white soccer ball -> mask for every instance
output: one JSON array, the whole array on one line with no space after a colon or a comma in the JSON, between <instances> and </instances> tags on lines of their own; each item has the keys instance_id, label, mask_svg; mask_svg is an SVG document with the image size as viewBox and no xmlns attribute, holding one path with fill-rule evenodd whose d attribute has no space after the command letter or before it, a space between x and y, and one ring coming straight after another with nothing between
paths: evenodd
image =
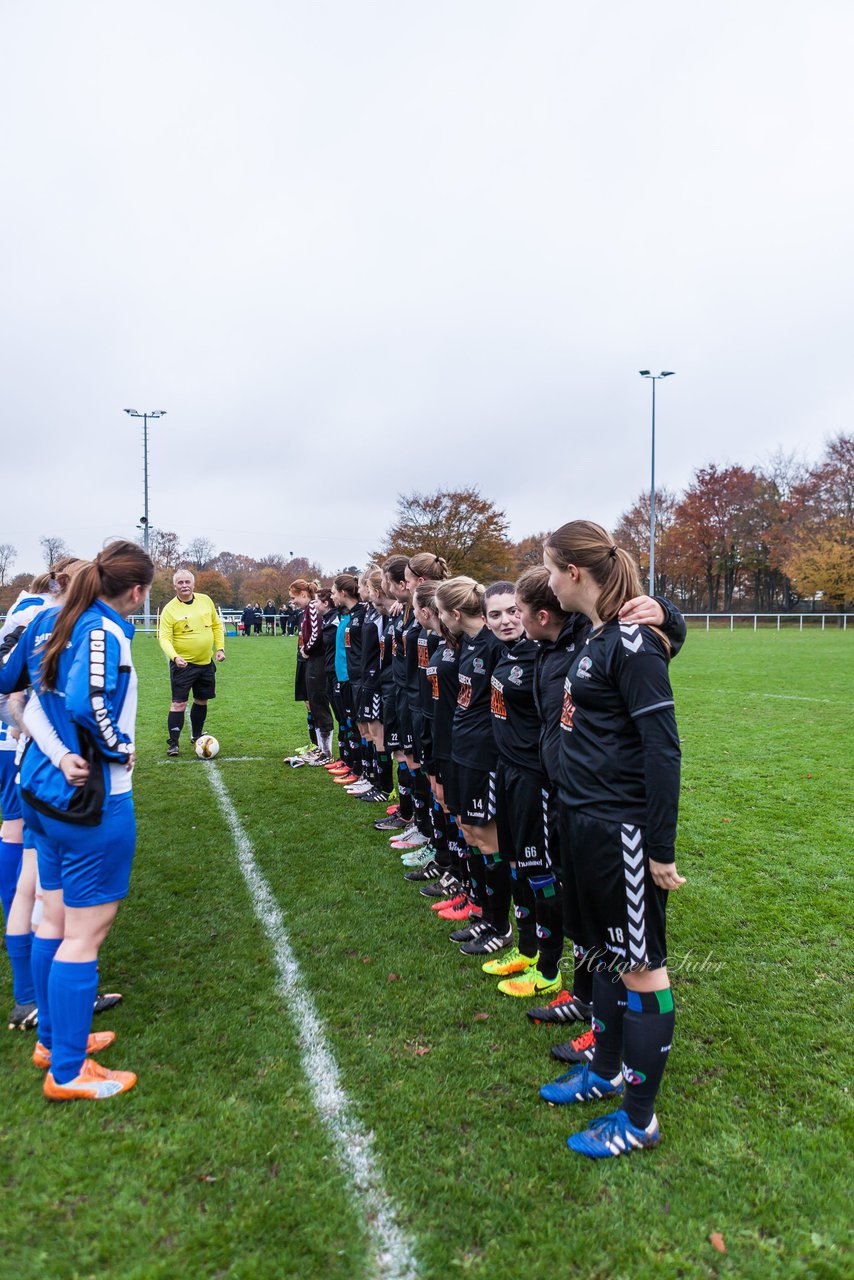
<instances>
[{"instance_id":1,"label":"white soccer ball","mask_svg":"<svg viewBox=\"0 0 854 1280\"><path fill-rule=\"evenodd\" d=\"M219 743L217 739L211 735L202 735L196 740L195 747L196 754L199 758L208 759L215 757L219 751Z\"/></svg>"}]
</instances>

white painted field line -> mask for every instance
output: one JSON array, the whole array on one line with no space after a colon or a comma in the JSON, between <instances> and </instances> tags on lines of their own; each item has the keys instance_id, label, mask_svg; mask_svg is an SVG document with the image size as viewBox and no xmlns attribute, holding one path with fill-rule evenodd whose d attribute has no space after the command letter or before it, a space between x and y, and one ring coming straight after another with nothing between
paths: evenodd
<instances>
[{"instance_id":1,"label":"white painted field line","mask_svg":"<svg viewBox=\"0 0 854 1280\"><path fill-rule=\"evenodd\" d=\"M373 1151L373 1134L363 1128L341 1083L337 1064L328 1044L322 1024L291 947L280 908L255 859L253 847L232 802L216 764L209 761L208 774L220 808L232 832L241 869L259 922L273 945L279 991L291 1015L299 1036L302 1063L316 1110L332 1139L339 1161L362 1215L374 1254L374 1274L378 1280L416 1280L417 1268L412 1242L398 1224L395 1207L385 1187Z\"/></svg>"},{"instance_id":2,"label":"white painted field line","mask_svg":"<svg viewBox=\"0 0 854 1280\"><path fill-rule=\"evenodd\" d=\"M791 695L777 694L760 691L744 691L733 689L719 689L710 691L718 695L726 695L742 697L759 698L778 700L790 700L826 704L830 704L832 699L824 697L815 697L803 695Z\"/></svg>"},{"instance_id":3,"label":"white painted field line","mask_svg":"<svg viewBox=\"0 0 854 1280\"><path fill-rule=\"evenodd\" d=\"M238 757L220 757L220 763L245 762L256 762L264 760L264 757L240 756ZM174 760L166 759L168 760L158 760L153 763L159 766L165 766L174 767Z\"/></svg>"}]
</instances>

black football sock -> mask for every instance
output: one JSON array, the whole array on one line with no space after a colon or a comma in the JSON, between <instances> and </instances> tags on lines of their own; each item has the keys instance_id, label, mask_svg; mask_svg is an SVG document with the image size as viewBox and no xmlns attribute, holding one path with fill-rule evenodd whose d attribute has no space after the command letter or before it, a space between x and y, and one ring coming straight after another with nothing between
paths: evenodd
<instances>
[{"instance_id":1,"label":"black football sock","mask_svg":"<svg viewBox=\"0 0 854 1280\"><path fill-rule=\"evenodd\" d=\"M484 887L483 858L477 852L469 849L467 861L469 878L469 895L473 903L481 908L483 921L489 921L488 912L485 900L486 896Z\"/></svg>"},{"instance_id":2,"label":"black football sock","mask_svg":"<svg viewBox=\"0 0 854 1280\"><path fill-rule=\"evenodd\" d=\"M625 1094L623 1106L633 1124L644 1129L649 1124L654 1113L654 1104L670 1051L675 1024L675 1012L672 992L669 987L663 990L646 993L627 991L627 1009L623 1022L623 1072L625 1083Z\"/></svg>"},{"instance_id":3,"label":"black football sock","mask_svg":"<svg viewBox=\"0 0 854 1280\"><path fill-rule=\"evenodd\" d=\"M452 858L447 836L444 812L439 804L431 795L429 806L429 815L431 827L431 842L436 854L436 862L444 870L452 870Z\"/></svg>"},{"instance_id":4,"label":"black football sock","mask_svg":"<svg viewBox=\"0 0 854 1280\"><path fill-rule=\"evenodd\" d=\"M593 976L593 1028L595 1040L594 1054L591 1064L592 1070L600 1076L610 1080L615 1078L620 1071L623 1039L623 1025L626 1008L626 990L618 973L606 968L600 968Z\"/></svg>"},{"instance_id":5,"label":"black football sock","mask_svg":"<svg viewBox=\"0 0 854 1280\"><path fill-rule=\"evenodd\" d=\"M593 975L585 950L578 945L574 945L574 964L573 993L578 1000L586 1004L592 1004L593 998Z\"/></svg>"},{"instance_id":6,"label":"black football sock","mask_svg":"<svg viewBox=\"0 0 854 1280\"><path fill-rule=\"evenodd\" d=\"M563 911L560 887L553 872L531 874L530 883L535 901L536 934L539 953L538 969L547 979L556 979L563 948L563 934L562 929Z\"/></svg>"},{"instance_id":7,"label":"black football sock","mask_svg":"<svg viewBox=\"0 0 854 1280\"><path fill-rule=\"evenodd\" d=\"M414 809L414 821L419 832L429 839L431 832L431 827L428 809L429 789L429 781L423 770L420 768L411 772Z\"/></svg>"},{"instance_id":8,"label":"black football sock","mask_svg":"<svg viewBox=\"0 0 854 1280\"><path fill-rule=\"evenodd\" d=\"M387 752L383 751L378 753L378 782L379 788L384 794L389 795L393 788L392 758Z\"/></svg>"},{"instance_id":9,"label":"black football sock","mask_svg":"<svg viewBox=\"0 0 854 1280\"><path fill-rule=\"evenodd\" d=\"M177 745L181 731L184 725L185 719L185 711L170 711L167 718L168 732L171 743Z\"/></svg>"},{"instance_id":10,"label":"black football sock","mask_svg":"<svg viewBox=\"0 0 854 1280\"><path fill-rule=\"evenodd\" d=\"M311 742L315 747L317 744L317 737L312 714L308 712L306 717L309 736Z\"/></svg>"},{"instance_id":11,"label":"black football sock","mask_svg":"<svg viewBox=\"0 0 854 1280\"><path fill-rule=\"evenodd\" d=\"M405 762L399 762L397 768L399 803L399 814L407 823L412 821L414 813L414 805L411 790L411 774Z\"/></svg>"},{"instance_id":12,"label":"black football sock","mask_svg":"<svg viewBox=\"0 0 854 1280\"><path fill-rule=\"evenodd\" d=\"M199 704L194 702L191 707L190 712L191 734L192 738L196 739L201 735L204 725L207 713L207 704Z\"/></svg>"},{"instance_id":13,"label":"black football sock","mask_svg":"<svg viewBox=\"0 0 854 1280\"><path fill-rule=\"evenodd\" d=\"M510 928L509 914L511 901L511 871L509 863L497 855L484 855L484 875L487 895L490 906L490 922L499 934L506 935Z\"/></svg>"},{"instance_id":14,"label":"black football sock","mask_svg":"<svg viewBox=\"0 0 854 1280\"><path fill-rule=\"evenodd\" d=\"M526 957L533 958L538 952L536 933L535 900L526 871L517 867L513 871L512 892L515 906L514 911L518 934L518 950Z\"/></svg>"}]
</instances>

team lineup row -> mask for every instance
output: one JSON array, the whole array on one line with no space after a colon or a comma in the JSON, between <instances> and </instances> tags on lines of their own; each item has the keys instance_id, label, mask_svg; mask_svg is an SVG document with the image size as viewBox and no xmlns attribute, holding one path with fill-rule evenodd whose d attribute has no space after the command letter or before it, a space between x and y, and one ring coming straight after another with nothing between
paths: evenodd
<instances>
[{"instance_id":1,"label":"team lineup row","mask_svg":"<svg viewBox=\"0 0 854 1280\"><path fill-rule=\"evenodd\" d=\"M336 781L365 800L389 795L396 763L399 809L374 825L389 832L438 916L462 925L451 935L465 953L480 956L508 995L549 995L557 991L564 933L574 944L574 989L538 1012L555 1020L593 1015L592 1032L567 1050L580 1064L542 1093L549 1102L572 1103L622 1095L623 1106L569 1140L588 1156L616 1155L660 1139L653 1106L672 1038L673 1004L666 967L665 910L667 891L679 885L674 849L679 780L679 748L667 667L684 638L684 621L669 603L640 596L636 566L599 526L573 521L547 539L543 569L530 569L517 584L495 583L486 592L469 578L450 578L444 561L432 555L395 556L361 576L339 575L329 594L298 580L290 594L302 611L296 695L305 697L318 747L307 762L326 765ZM33 600L3 640L0 695L31 693L23 708L0 708L31 740L19 764L23 844L36 853L45 909L27 955L18 902L32 903L28 867L23 865L6 927L17 997L28 982L40 1017L36 1064L47 1068L45 1093L53 1098L106 1097L133 1087L133 1073L104 1071L90 1055L112 1043L113 1033L90 1034L99 949L128 887L135 838L131 789L136 682L130 657L131 623L154 569L134 544L113 543L95 561L67 564L55 583L67 598ZM178 571L171 634L160 633L174 676L168 751L174 755L189 691L194 690L193 737L200 731L222 640L188 571ZM338 722L340 761L333 761L331 701ZM511 901L519 930L515 947L509 920Z\"/></svg>"},{"instance_id":2,"label":"team lineup row","mask_svg":"<svg viewBox=\"0 0 854 1280\"><path fill-rule=\"evenodd\" d=\"M569 1147L591 1157L607 1157L658 1144L660 1131L653 1107L673 1038L674 1006L666 964L665 912L668 892L684 883L674 864L681 755L667 666L686 638L684 619L668 601L641 596L637 567L600 526L577 520L562 527L544 543L544 567L530 569L514 584L499 581L484 589L470 578L450 576L444 560L433 555L394 556L360 575L339 574L330 591L298 579L290 594L302 613L295 697L306 701L313 748L289 760L326 768L335 782L361 801L387 801L396 785L399 803L373 825L386 833L438 918L459 926L449 935L465 954L476 956L506 996L555 998L527 1012L538 1021L591 1020L591 1030L553 1051L571 1069L540 1092L553 1105L619 1098L619 1107L568 1138ZM576 961L572 991L562 991L559 966L566 936ZM338 760L332 759L333 714L338 726Z\"/></svg>"}]
</instances>

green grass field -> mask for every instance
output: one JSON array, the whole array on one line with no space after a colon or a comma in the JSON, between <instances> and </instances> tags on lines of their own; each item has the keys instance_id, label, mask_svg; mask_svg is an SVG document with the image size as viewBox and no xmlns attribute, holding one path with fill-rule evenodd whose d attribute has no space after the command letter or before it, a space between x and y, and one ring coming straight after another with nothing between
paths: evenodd
<instances>
[{"instance_id":1,"label":"green grass field","mask_svg":"<svg viewBox=\"0 0 854 1280\"><path fill-rule=\"evenodd\" d=\"M579 1118L540 1103L536 1087L558 1073L547 1048L567 1032L534 1026L448 938L370 823L375 809L340 794L321 769L284 770L280 757L305 740L304 719L292 699L293 640L231 640L208 727L223 743L218 768L276 900L356 1113L373 1134L384 1181L425 1278L480 1274L488 1280L677 1277L851 1277L851 896L854 634L692 632L673 669L685 761L678 866L689 882L671 903L670 936L677 1010L676 1038L658 1108L665 1140L655 1152L595 1164L569 1154L563 1142ZM153 640L135 641L141 688L136 797L139 838L131 895L101 956L102 988L124 990L125 1003L97 1022L120 1035L104 1062L140 1073L134 1093L99 1105L47 1106L23 1034L0 1035L4 1086L0 1128L4 1237L0 1276L49 1280L209 1277L365 1280L376 1271L364 1220L309 1095L294 1025L277 990L271 947L258 922L204 762L164 759L167 671ZM727 1253L714 1249L710 1234L721 1233Z\"/></svg>"}]
</instances>

